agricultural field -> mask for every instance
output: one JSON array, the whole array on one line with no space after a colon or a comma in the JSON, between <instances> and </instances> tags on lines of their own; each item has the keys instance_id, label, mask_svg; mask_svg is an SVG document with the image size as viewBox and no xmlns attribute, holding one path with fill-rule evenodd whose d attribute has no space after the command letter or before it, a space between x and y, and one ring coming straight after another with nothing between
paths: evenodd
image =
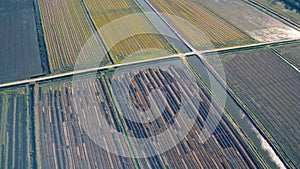
<instances>
[{"instance_id":1,"label":"agricultural field","mask_svg":"<svg viewBox=\"0 0 300 169\"><path fill-rule=\"evenodd\" d=\"M132 54L136 55L140 55L142 57L134 57L138 60L142 60L145 58L150 58L170 55L175 53L180 52L166 37L162 35L150 21L148 17L142 12L144 12L138 3L134 0L104 0L100 3L96 0L84 0L88 12L92 19L94 24L98 31L114 63L119 63L123 61L128 57L132 57Z\"/></svg>"},{"instance_id":2,"label":"agricultural field","mask_svg":"<svg viewBox=\"0 0 300 169\"><path fill-rule=\"evenodd\" d=\"M281 2L278 0L254 0L257 2L274 11L297 23L298 24L300 24L300 14L294 9L290 9L284 4L286 3Z\"/></svg>"},{"instance_id":3,"label":"agricultural field","mask_svg":"<svg viewBox=\"0 0 300 169\"><path fill-rule=\"evenodd\" d=\"M139 123L131 119L135 118L125 118L121 119L123 127L128 135L140 138L148 138L154 135L158 135L172 126L174 122L173 118L177 116L178 110L184 103L182 100L184 99L188 102L188 106L184 107L184 111L192 114L196 112L197 120L188 134L180 143L170 150L160 155L156 162L161 165L170 168L216 168L220 167L229 168L250 168L256 165L253 160L243 146L226 122L222 118L211 137L206 140L201 135L204 125L213 126L207 120L210 113L217 119L220 113L217 107L213 107L213 112L208 112L211 106L209 95L201 85L195 84L189 82L190 71L176 67L170 67L161 65L147 69L138 67L134 70L129 71L119 72L113 77L108 76L108 81L113 94L120 98L124 98L124 100L120 99L116 100L119 113L124 117L126 113L134 110L131 105L122 104L126 99L132 99L133 105L137 106L137 110L141 110L146 111L150 109L152 113L147 114L145 119L152 119L152 117L157 117L157 109L151 109L151 107L159 108L161 104L166 105L166 109L161 114L158 118L148 123ZM128 77L134 76L130 84L130 98L124 91L128 90ZM197 92L201 97L199 108L193 99ZM162 93L150 96L151 90L161 89ZM152 162L148 159L140 159L142 165ZM166 100L160 101L164 96L165 94ZM202 139L205 143L200 143ZM144 118L140 116L136 118ZM116 83L120 85L113 85Z\"/></svg>"},{"instance_id":4,"label":"agricultural field","mask_svg":"<svg viewBox=\"0 0 300 169\"><path fill-rule=\"evenodd\" d=\"M40 152L38 152L38 165L43 168L74 168L134 168L135 164L135 159L122 157L108 152L102 149L91 139L89 137L79 123L78 118L77 106L73 100L75 93L72 93L71 82L61 82L60 84L52 85L46 84L41 85L35 89L35 94L38 99L36 105L35 119L39 125L36 129ZM107 99L109 100L107 91L102 90L101 78L100 80L99 78L98 85L92 82L90 84L84 83L78 83L77 85L83 86L87 89L97 91L99 99L96 106L98 113L105 113L109 119L114 119L115 114ZM82 91L75 97L82 97L82 103L85 107L89 104L85 98L94 93L86 93L86 91ZM113 142L113 140L106 140L107 143ZM88 111L86 107L81 111ZM101 110L105 110L108 112L101 112ZM113 125L116 121L112 121Z\"/></svg>"},{"instance_id":5,"label":"agricultural field","mask_svg":"<svg viewBox=\"0 0 300 169\"><path fill-rule=\"evenodd\" d=\"M299 72L286 63L275 53L267 49L259 49L223 54L219 54L225 69L226 79L229 86L245 105L248 109L248 112L254 119L268 139L273 145L284 161L289 168L297 168L299 165L299 134L299 125L300 115L299 117L300 107L299 87L300 79ZM207 55L206 58L208 61L212 58L217 56L211 55Z\"/></svg>"},{"instance_id":6,"label":"agricultural field","mask_svg":"<svg viewBox=\"0 0 300 169\"><path fill-rule=\"evenodd\" d=\"M255 41L244 33L237 29L237 28L211 12L205 8L195 1L176 0L171 3L167 0L160 1L158 0L150 0L148 1L158 12L163 13L162 17L163 16L171 27L172 27L185 39L195 48L199 50L208 49L215 48L213 47L231 46L239 44L245 44L250 43Z\"/></svg>"},{"instance_id":7,"label":"agricultural field","mask_svg":"<svg viewBox=\"0 0 300 169\"><path fill-rule=\"evenodd\" d=\"M240 168L244 169L271 168L300 168L300 145L300 95L299 91L300 77L300 29L296 29L300 21L299 13L286 9L282 2L298 0L1 0L0 6L0 169L22 168L110 168L115 169L140 168Z\"/></svg>"},{"instance_id":8,"label":"agricultural field","mask_svg":"<svg viewBox=\"0 0 300 169\"><path fill-rule=\"evenodd\" d=\"M70 82L63 82L58 85L46 85L36 86L35 91L36 104L35 111L35 118L37 126L36 125L37 141L39 143L37 155L38 163L38 167L45 168L104 168L134 168L134 159L124 158L107 152L96 145L85 133L85 132L78 123L76 106L73 101L73 95ZM106 93L99 88L94 88L100 86L94 86L92 82L91 84L81 84L96 90L101 94L99 99L106 99ZM103 104L104 108L110 112L109 104ZM83 96L83 101L85 102L83 93L79 96ZM114 115L108 112L107 111L108 115ZM100 100L98 104L102 103Z\"/></svg>"},{"instance_id":9,"label":"agricultural field","mask_svg":"<svg viewBox=\"0 0 300 169\"><path fill-rule=\"evenodd\" d=\"M151 90L157 87L165 87L164 92L168 93L166 109L162 116L153 122L144 124L140 123L135 123L125 118L124 109L114 105L120 100L112 99L112 94L118 94L123 87L115 88L112 82L120 82L120 86L124 78L130 75L136 75L136 71L121 72L116 76L112 76L110 72L103 72L99 74L95 80L86 80L73 82L73 84L67 80L57 81L53 83L43 83L36 86L34 91L36 100L35 105L36 134L36 139L39 144L37 153L38 165L44 168L70 168L74 167L89 168L213 168L217 167L236 168L256 168L259 164L253 160L251 153L247 151L238 135L225 119L221 118L220 122L212 136L202 144L201 140L205 138L200 133L207 117L210 106L210 97L201 86L196 84L195 89L188 86L180 86L180 84L171 83L169 78L177 76L182 79L187 76L186 72L175 69L166 69L163 67L156 68L142 69L132 82L135 93L131 93L135 99L134 103L143 107L150 103L147 96ZM173 148L168 151L156 156L145 158L127 158L109 153L98 146L97 141L93 140L83 126L83 119L87 119L92 126L103 126L103 120L107 122L111 127L117 131L136 138L146 138L164 131L168 129L172 122L172 117L178 108L178 100L178 86L182 92L182 96L189 100L189 108L196 110L198 117L189 134L178 144ZM190 100L193 90L197 90L202 99L199 108L194 107L194 102ZM102 137L103 143L111 146L116 144L107 144L117 142L118 137L113 138L109 137ZM212 109L214 117L220 116L218 107ZM126 151L132 147L128 146L127 148L121 149L118 151ZM98 119L98 116L106 117L103 119ZM96 114L97 118L91 114ZM96 98L96 101L90 98ZM100 131L92 131L96 133Z\"/></svg>"},{"instance_id":10,"label":"agricultural field","mask_svg":"<svg viewBox=\"0 0 300 169\"><path fill-rule=\"evenodd\" d=\"M292 64L295 65L299 70L300 68L300 54L299 56L300 50L300 43L297 43L293 44L285 45L273 47L273 49L274 49L282 56L286 59Z\"/></svg>"},{"instance_id":11,"label":"agricultural field","mask_svg":"<svg viewBox=\"0 0 300 169\"><path fill-rule=\"evenodd\" d=\"M38 74L42 74L43 72L39 51L39 46L37 36L35 17L33 2L33 0L24 0L20 1L14 0L9 1L0 1L0 26L1 28L0 32L1 36L0 41L0 54L1 58L0 65L0 83L26 79Z\"/></svg>"},{"instance_id":12,"label":"agricultural field","mask_svg":"<svg viewBox=\"0 0 300 169\"><path fill-rule=\"evenodd\" d=\"M43 29L45 36L46 45L48 54L49 64L50 69L51 73L56 73L64 71L73 70L74 66L82 64L87 66L92 65L95 63L107 64L110 62L106 56L101 62L100 58L95 51L91 51L87 54L82 56L78 62L77 58L80 54L81 49L83 48L85 44L96 31L92 26L91 22L88 18L82 5L80 0L39 0L39 7ZM98 38L99 42L94 45L98 45L97 50L103 51L101 52L106 54L106 52Z\"/></svg>"},{"instance_id":13,"label":"agricultural field","mask_svg":"<svg viewBox=\"0 0 300 169\"><path fill-rule=\"evenodd\" d=\"M0 90L0 144L1 142L0 150L1 154L0 163L0 168L4 169L13 168L31 168L32 166L31 160L30 138L29 130L30 130L28 102L28 90L24 87L20 87L20 88Z\"/></svg>"},{"instance_id":14,"label":"agricultural field","mask_svg":"<svg viewBox=\"0 0 300 169\"><path fill-rule=\"evenodd\" d=\"M215 13L231 23L235 25L246 32L251 36L257 40L262 42L266 42L282 40L287 39L300 39L300 32L284 24L260 10L248 4L242 0L220 0L216 1L212 0L211 1L205 0L198 0L196 1L202 4L207 8L211 10Z\"/></svg>"}]
</instances>

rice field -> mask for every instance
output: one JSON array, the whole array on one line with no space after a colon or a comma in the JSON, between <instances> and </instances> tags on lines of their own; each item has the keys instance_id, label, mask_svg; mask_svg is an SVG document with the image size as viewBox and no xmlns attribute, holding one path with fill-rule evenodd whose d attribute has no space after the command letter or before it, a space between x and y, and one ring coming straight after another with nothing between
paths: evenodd
<instances>
[{"instance_id":1,"label":"rice field","mask_svg":"<svg viewBox=\"0 0 300 169\"><path fill-rule=\"evenodd\" d=\"M35 95L38 96L37 105L35 113L35 117L39 126L36 131L39 142L39 147L40 151L38 152L39 166L42 168L116 168L134 168L134 159L124 158L107 152L96 145L85 133L85 132L79 124L77 118L77 108L73 101L73 94L70 86L70 82L64 82L59 85L36 86L35 91ZM100 98L104 100L106 96L104 92L99 89L93 88L101 93ZM109 111L109 105L104 102L103 107ZM86 87L97 87L89 84L82 84L85 85L90 85ZM81 93L80 96L85 97ZM84 102L87 101L82 98Z\"/></svg>"},{"instance_id":2,"label":"rice field","mask_svg":"<svg viewBox=\"0 0 300 169\"><path fill-rule=\"evenodd\" d=\"M44 31L47 50L48 53L49 65L51 73L56 73L64 71L72 70L75 65L80 52L84 45L88 40L95 32L81 4L80 0L40 0L39 3L39 7L43 29ZM100 57L95 54L91 53L90 54L81 58L80 63L76 63L78 64L87 65L101 62ZM102 64L109 64L108 58L104 59ZM103 54L105 51L101 46L100 41L98 50L103 50Z\"/></svg>"},{"instance_id":3,"label":"rice field","mask_svg":"<svg viewBox=\"0 0 300 169\"><path fill-rule=\"evenodd\" d=\"M249 109L248 114L255 119L256 122L280 155L289 168L297 168L299 165L299 143L299 125L298 125L300 118L299 114L300 110L299 95L299 87L300 79L299 72L286 63L276 54L270 50L266 49L259 49L255 50L250 50L225 54L220 54L225 71L227 83L229 86L245 105ZM213 56L209 55L205 57L209 60Z\"/></svg>"},{"instance_id":4,"label":"rice field","mask_svg":"<svg viewBox=\"0 0 300 169\"><path fill-rule=\"evenodd\" d=\"M162 13L165 13L164 17L173 28L181 35L195 48L199 50L207 49L208 48L212 48L209 42L216 47L227 46L231 46L239 44L246 44L254 41L247 35L239 30L235 27L218 16L214 14L208 10L195 1L189 1L179 0L171 1L165 0L161 1L155 0L149 0L149 3L157 10ZM192 24L187 26L187 23Z\"/></svg>"},{"instance_id":5,"label":"rice field","mask_svg":"<svg viewBox=\"0 0 300 169\"><path fill-rule=\"evenodd\" d=\"M95 0L87 0L83 1L77 0L69 0L65 1L59 0L52 1L46 0L41 0L39 5L48 54L50 71L56 73L73 70L75 66L81 66L90 67L97 63L103 65L113 63L119 63L131 55L142 54L137 60L141 60L144 58L149 58L168 55L177 53L177 49L163 36L157 30L143 13L138 4L134 0L112 1L101 1L101 3ZM124 20L118 23L112 24L107 24L126 15L136 14L141 13L135 16L134 20ZM94 51L90 50L89 53L80 53L85 46L90 43L90 37L93 41L92 44L98 51ZM97 29L101 30L97 35ZM103 30L103 26L106 26Z\"/></svg>"},{"instance_id":6,"label":"rice field","mask_svg":"<svg viewBox=\"0 0 300 169\"><path fill-rule=\"evenodd\" d=\"M28 90L23 87L19 87L21 88L9 89L0 91L0 144L1 142L0 150L1 154L0 163L0 168L4 169L13 168L32 168L32 163L30 141L30 130L28 102Z\"/></svg>"},{"instance_id":7,"label":"rice field","mask_svg":"<svg viewBox=\"0 0 300 169\"><path fill-rule=\"evenodd\" d=\"M163 167L172 168L216 168L220 167L227 168L247 168L256 167L257 163L256 164L238 139L239 136L234 134L234 129L230 128L223 118L210 138L201 143L204 138L200 136L204 125L212 126L213 125L206 121L209 113L212 113L214 117L218 117L220 112L217 107L213 107L213 112L209 112L209 108L211 107L209 94L203 88L203 86L188 86L189 82L189 71L175 67L156 66L148 69L140 68L129 71L125 71L112 77L109 76L107 80L113 93L119 98L124 98L124 100L121 99L115 100L118 105L127 105L121 103L125 100L131 99L122 91L128 90L126 86L129 77L134 77L131 82L130 91L130 96L133 101L133 105L137 106L139 111L144 111L153 107L159 107L161 104L166 105L166 109L161 113L161 116L148 123L138 123L127 118L121 119L127 134L139 138L148 138L154 135L159 135L173 125L173 118L177 116L178 108L183 103L181 99L186 99L189 105L183 108L186 113L196 113L198 117L192 128L185 138L173 148L166 152L155 157L155 162L158 163L155 167L159 168ZM126 116L126 112L132 112L132 105L120 106L118 110L122 117ZM161 89L166 98L166 101L160 101L162 95L156 97L149 94L156 89ZM197 104L191 99L198 92L201 97L200 105L197 109ZM145 164L153 162L150 157L145 159L140 159L140 163L146 168ZM149 119L156 117L158 112L152 110L152 114L147 114ZM121 85L113 85L116 81ZM179 81L174 82L174 78Z\"/></svg>"},{"instance_id":8,"label":"rice field","mask_svg":"<svg viewBox=\"0 0 300 169\"><path fill-rule=\"evenodd\" d=\"M226 76L226 80L230 90L223 89L227 98L224 111L217 101L212 103L212 98L218 97L210 89L211 85L222 87L213 74L204 70L205 64L195 55L114 67L95 72L77 74L83 81L72 81L72 77L67 75L62 78L51 76L51 80L35 79L24 86L7 87L0 90L0 168L168 168L270 168L277 165L276 158L280 158L288 168L299 168L300 131L299 127L300 97L299 93L300 43L296 40L285 45L271 44L264 48L255 47L225 50L217 56L211 53L202 55L209 62L215 57L220 57ZM0 42L0 83L49 74L57 74L79 68L87 68L101 65L116 64L182 53L175 44L176 40L161 34L163 26L170 26L167 31L174 29L173 34L184 39L197 50L202 50L254 43L300 38L300 32L284 24L241 0L94 0L17 0L0 2L1 37ZM153 139L146 148L140 150L130 138L105 137L97 127L107 125L111 132L135 138ZM180 137L182 128L187 128L188 124L192 124L187 134L171 148L161 152L168 144L167 139L157 141L155 136L165 133L171 135L172 144ZM263 144L264 139L268 140L277 154L268 152ZM180 119L184 124L176 123L181 110L188 115L188 119ZM129 153L129 158L107 151L109 147L120 153ZM153 11L164 13L151 16L144 11ZM137 155L152 154L154 150L155 155L137 159ZM209 131L215 122L219 122L213 132ZM196 84L188 78L195 74ZM171 129L177 130L176 134L166 132ZM214 65L216 73L220 73L218 69L220 65ZM171 67L168 61L178 61ZM87 43L93 50L85 49ZM44 37L46 47L41 41ZM123 142L124 147L117 144ZM289 65L284 59L294 65ZM92 136L98 136L98 141ZM48 59L49 65L44 63ZM180 70L179 65L185 67ZM267 159L266 155L273 156ZM92 37L94 41L88 41ZM214 117L208 120L208 116Z\"/></svg>"},{"instance_id":9,"label":"rice field","mask_svg":"<svg viewBox=\"0 0 300 169\"><path fill-rule=\"evenodd\" d=\"M168 83L171 78L176 76L182 79L187 76L186 72L179 70L175 68L167 69L163 67L140 70L140 72L132 82L135 93L132 93L132 97L136 99L134 103L145 106L149 103L158 104L154 102L149 102L149 92L156 87L161 87L165 86L165 92L168 93L166 111L154 122L145 124L130 122L123 114L125 110L114 105L121 100L112 99L112 93L116 94L123 88L114 88L117 86L112 85L113 81L122 83L126 76L137 74L136 70L122 73L112 77L112 71L100 73L95 80L90 80L76 81L75 90L72 86L71 82L66 79L57 81L50 84L46 82L36 86L34 92L37 99L35 105L35 118L39 127L36 128L36 139L39 140L38 162L42 168L71 168L75 167L88 168L214 168L218 167L235 168L256 168L260 165L253 158L252 154L246 150L246 145L241 140L235 130L225 118L222 118L212 136L207 139L204 143L201 143L202 137L201 132L209 111L210 105L210 96L201 86L196 85L194 89L187 86L181 86L180 81L177 85L174 83ZM173 148L161 154L155 156L144 158L127 158L110 153L101 148L93 138L88 133L82 125L82 115L94 126L99 126L104 125L100 122L105 120L113 129L121 133L138 138L146 138L164 131L168 129L172 122L172 118L178 107L178 88L179 86L182 96L189 101L189 104L189 108L196 109L197 119L191 130L185 138ZM190 102L189 98L194 90L198 91L202 98L199 108L193 107L194 102ZM118 138L105 137L101 138L103 144L109 146L115 146ZM101 115L105 119L98 119L92 116L90 112L98 114L97 117ZM219 110L215 107L213 113L215 117L219 116ZM129 146L118 151L127 151L127 149L135 149ZM96 98L96 101L90 98Z\"/></svg>"},{"instance_id":10,"label":"rice field","mask_svg":"<svg viewBox=\"0 0 300 169\"><path fill-rule=\"evenodd\" d=\"M42 67L39 50L39 43L37 39L36 23L35 18L35 13L33 4L33 0L24 0L20 1L16 0L12 0L8 1L0 1L0 28L1 26L0 35L0 54L1 58L0 65L0 83L2 83L14 81L27 79L33 76L44 73L44 71Z\"/></svg>"},{"instance_id":11,"label":"rice field","mask_svg":"<svg viewBox=\"0 0 300 169\"><path fill-rule=\"evenodd\" d=\"M147 51L146 57L155 57L164 56L181 52L163 35L162 35L143 12L143 10L136 1L132 0L104 0L100 3L96 0L85 0L86 7L106 47L114 63L120 63L125 59L133 54L140 54L141 56ZM141 60L144 58L142 56L136 60ZM157 52L157 50L165 52ZM148 52L152 50L154 52Z\"/></svg>"}]
</instances>

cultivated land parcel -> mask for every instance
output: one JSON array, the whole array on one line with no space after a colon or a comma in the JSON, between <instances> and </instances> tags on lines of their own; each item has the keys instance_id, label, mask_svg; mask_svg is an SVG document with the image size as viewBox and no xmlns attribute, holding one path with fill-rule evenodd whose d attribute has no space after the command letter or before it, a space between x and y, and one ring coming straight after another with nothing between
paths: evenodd
<instances>
[{"instance_id":1,"label":"cultivated land parcel","mask_svg":"<svg viewBox=\"0 0 300 169\"><path fill-rule=\"evenodd\" d=\"M132 168L136 167L141 168L163 168L167 167L174 168L208 168L213 167L254 168L260 166L253 155L247 151L248 148L241 142L240 137L228 122L226 118L222 119L213 135L203 144L199 144L202 138L200 134L210 109L210 95L200 83L192 88L189 86L181 86L181 83L171 83L169 78L176 77L183 80L187 76L186 72L174 69L166 69L162 66L144 70L140 73L138 70L120 73L112 80L109 74L112 72L102 72L97 79L79 81L75 84L78 89L73 89L69 80L59 81L54 83L48 82L36 86L35 93L37 99L35 112L36 122L39 126L37 132L37 140L40 140L40 152L37 152L38 162L42 167L61 167L66 168L77 166L81 166L85 168L93 168L98 166L102 166L106 168ZM192 100L189 100L189 107L186 111L194 112L199 115L190 133L177 146L162 154L153 157L136 159L125 158L109 153L98 147L92 139L87 135L85 130L78 121L78 116L83 115L91 123L97 122L96 126L104 125L101 119L96 120L90 111L102 112L96 116L107 118L105 120L116 130L138 138L146 138L164 131L168 129L172 123L172 116L176 115L180 100L178 90L182 92L185 99L192 98L192 93L197 92L203 97L198 112ZM145 125L128 121L124 116L128 110L124 109L117 109L114 102L117 101L112 99L111 93L119 94L121 88L127 88L124 86L112 87L112 81L121 81L130 74L137 74L135 81L133 83L136 93L137 102L145 106L150 103L149 96L145 94L154 88L161 87L166 87L166 91L168 95L166 102L167 108L161 117L149 124ZM107 138L100 139L108 144L120 141ZM218 107L214 107L213 112L214 116L221 116ZM131 147L128 145L118 151L130 151ZM93 95L97 100L90 99Z\"/></svg>"},{"instance_id":2,"label":"cultivated land parcel","mask_svg":"<svg viewBox=\"0 0 300 169\"><path fill-rule=\"evenodd\" d=\"M29 79L18 84L8 84L0 89L0 168L232 168L278 168L282 166L293 168L299 168L299 123L300 119L299 86L299 66L300 36L299 29L285 20L280 19L245 0L161 0L10 0L0 2L0 58L0 83ZM185 111L198 116L188 135L174 147L161 154L146 158L131 158L119 156L104 150L91 138L80 123L80 115L96 126L102 125L104 120L117 132L137 138L147 138L165 131L169 129L183 99L187 99L188 106ZM161 89L166 96L164 103L167 107L158 118L150 123L136 123L127 119L125 115L133 107L119 107L123 100L112 96L126 97L122 91L126 91L125 79L133 75L130 94L134 104L141 110L146 110L150 106L159 107L161 97L156 98L148 94L155 89ZM72 71L75 65L81 68L90 68L96 66L111 66L96 72L73 73L84 77L92 77L96 75L94 79L81 82L72 83ZM219 117L220 121L212 135L203 143L204 137L200 134L204 125L212 123L207 118L210 107L215 118ZM215 94L210 88L211 81L225 90L227 101L223 111L218 103L210 103ZM210 60L219 56L224 68L228 87L218 78L219 69L218 65L214 65L215 70L211 69ZM79 60L80 51L92 36L96 38L91 44L96 50L87 51ZM166 68L163 63L170 60L184 64L185 71L170 67ZM122 147L119 151L128 152L134 157L137 151L130 141L126 140L126 147ZM279 11L278 7L272 5L269 9L297 21L293 12ZM101 138L104 145L116 146L117 138ZM189 72L196 77L197 84L187 85ZM89 112L93 112L105 118L99 119L89 116ZM197 103L192 99L195 93L202 97ZM165 30L171 31L172 38L161 33ZM133 16L130 22L119 18ZM156 65L148 69L135 68L150 65ZM123 72L113 75L118 68L123 68ZM67 72L71 74L61 77L54 76ZM207 79L207 69L213 80ZM252 138L248 130L256 131ZM265 5L265 0L254 0ZM49 77L45 81L38 76ZM184 23L190 23L192 27L187 27ZM150 16L149 11L156 14ZM131 35L123 39L123 35ZM174 82L174 78L182 80ZM154 111L152 116L160 111ZM135 32L148 32L139 34Z\"/></svg>"},{"instance_id":3,"label":"cultivated land parcel","mask_svg":"<svg viewBox=\"0 0 300 169\"><path fill-rule=\"evenodd\" d=\"M19 80L20 79L26 79L34 75L43 73L39 51L39 46L37 36L36 24L35 19L35 13L33 4L33 0L24 0L20 1L0 1L0 21L1 28L0 32L1 36L0 41L0 54L1 58L0 67L0 83Z\"/></svg>"},{"instance_id":4,"label":"cultivated land parcel","mask_svg":"<svg viewBox=\"0 0 300 169\"><path fill-rule=\"evenodd\" d=\"M248 108L250 114L256 121L269 138L269 139L290 167L294 167L299 166L298 154L299 146L297 143L299 140L299 129L298 122L300 118L299 112L300 108L299 87L300 80L299 71L295 70L292 66L282 60L274 50L270 49L258 49L254 50L249 50L219 55L225 69L227 83L234 92ZM295 44L284 46L286 53L282 56L287 56L287 58L293 58L293 54L288 52L289 48L294 49ZM210 60L214 56L208 55L206 59Z\"/></svg>"}]
</instances>

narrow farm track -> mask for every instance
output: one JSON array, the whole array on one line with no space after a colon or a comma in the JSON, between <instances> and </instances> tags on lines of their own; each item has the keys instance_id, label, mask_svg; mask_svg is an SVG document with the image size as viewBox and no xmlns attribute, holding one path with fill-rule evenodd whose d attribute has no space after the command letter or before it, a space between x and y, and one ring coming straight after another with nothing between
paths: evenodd
<instances>
[{"instance_id":1,"label":"narrow farm track","mask_svg":"<svg viewBox=\"0 0 300 169\"><path fill-rule=\"evenodd\" d=\"M47 74L49 74L51 73L50 69L50 65L47 51L46 44L44 36L44 31L42 25L41 17L40 13L39 4L38 0L33 0L34 6L35 18L37 34L38 41L39 47L40 51L39 49L42 64L43 72Z\"/></svg>"},{"instance_id":2,"label":"narrow farm track","mask_svg":"<svg viewBox=\"0 0 300 169\"><path fill-rule=\"evenodd\" d=\"M108 51L104 44L103 40L100 35L98 31L97 30L96 26L92 19L90 14L84 1L85 0L80 0L80 1L82 5L86 15L96 34L96 35L101 42L102 47L107 54L107 56L111 63L114 64L114 62L109 53L108 52Z\"/></svg>"},{"instance_id":3,"label":"narrow farm track","mask_svg":"<svg viewBox=\"0 0 300 169\"><path fill-rule=\"evenodd\" d=\"M126 63L117 64L113 65L98 67L86 69L72 71L65 73L60 73L53 75L41 77L34 78L23 80L12 82L0 84L0 88L6 88L11 86L15 86L32 83L43 81L52 80L60 78L67 77L74 75L88 73L95 71L106 70L104 69L114 68L131 65L142 63L145 63L153 61L157 61L172 58L183 57L189 55L198 54L198 55L217 52L222 52L240 50L245 50L251 48L258 48L275 45L280 45L292 43L297 41L299 40L284 40L280 41L264 43L261 43L246 45L231 47L221 48L203 51L198 51L190 52L182 54L176 54L157 58L151 59L145 59L145 60Z\"/></svg>"},{"instance_id":4,"label":"narrow farm track","mask_svg":"<svg viewBox=\"0 0 300 169\"><path fill-rule=\"evenodd\" d=\"M163 22L167 24L167 25L179 38L179 39L183 41L187 47L193 51L197 51L196 50L189 42L185 40L186 39L182 37L180 33L179 33L175 30L174 29L161 15L157 10L157 9L152 6L147 0L144 0L150 7L160 18Z\"/></svg>"}]
</instances>

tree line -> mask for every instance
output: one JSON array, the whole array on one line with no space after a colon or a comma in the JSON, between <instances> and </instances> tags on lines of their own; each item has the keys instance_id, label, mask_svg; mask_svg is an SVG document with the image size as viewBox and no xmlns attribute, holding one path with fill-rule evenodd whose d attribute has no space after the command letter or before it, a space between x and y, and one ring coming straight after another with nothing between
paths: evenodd
<instances>
[{"instance_id":1,"label":"tree line","mask_svg":"<svg viewBox=\"0 0 300 169\"><path fill-rule=\"evenodd\" d=\"M291 10L295 9L299 14L300 12L300 1L298 0L276 0L274 1L279 1L284 3L286 8Z\"/></svg>"}]
</instances>

